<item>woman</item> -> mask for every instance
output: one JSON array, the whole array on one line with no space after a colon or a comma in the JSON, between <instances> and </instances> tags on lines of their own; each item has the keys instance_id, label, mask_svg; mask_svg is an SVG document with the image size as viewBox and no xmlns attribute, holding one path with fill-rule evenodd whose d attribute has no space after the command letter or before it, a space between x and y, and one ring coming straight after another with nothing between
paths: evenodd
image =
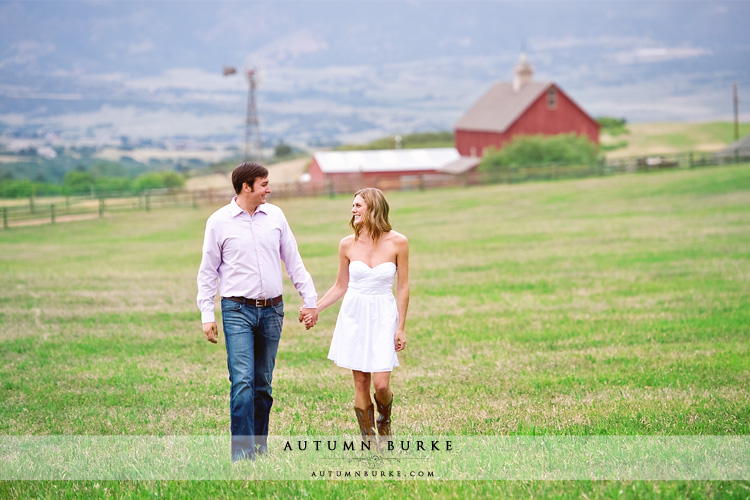
<instances>
[{"instance_id":1,"label":"woman","mask_svg":"<svg viewBox=\"0 0 750 500\"><path fill-rule=\"evenodd\" d=\"M405 322L409 299L408 270L408 239L392 229L389 219L389 206L382 192L375 188L365 188L355 192L350 223L354 233L342 239L339 245L339 267L336 282L316 304L319 313L344 296L337 321L328 357L339 366L352 370L355 393L354 407L362 436L375 436L374 408L369 392L372 381L375 390L374 398L378 411L377 429L380 436L391 436L391 414L393 395L389 383L392 369L399 365L396 353L406 348ZM398 278L396 300L392 292L395 274ZM306 324L312 320L308 315Z\"/></svg>"}]
</instances>

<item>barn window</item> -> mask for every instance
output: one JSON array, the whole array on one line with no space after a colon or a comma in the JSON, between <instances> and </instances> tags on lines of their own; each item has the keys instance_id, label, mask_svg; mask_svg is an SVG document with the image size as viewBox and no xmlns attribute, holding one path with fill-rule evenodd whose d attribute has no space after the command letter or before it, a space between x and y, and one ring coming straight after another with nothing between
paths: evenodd
<instances>
[{"instance_id":1,"label":"barn window","mask_svg":"<svg viewBox=\"0 0 750 500\"><path fill-rule=\"evenodd\" d=\"M548 90L547 95L547 103L548 109L556 109L557 107L557 99L556 90L553 86Z\"/></svg>"}]
</instances>

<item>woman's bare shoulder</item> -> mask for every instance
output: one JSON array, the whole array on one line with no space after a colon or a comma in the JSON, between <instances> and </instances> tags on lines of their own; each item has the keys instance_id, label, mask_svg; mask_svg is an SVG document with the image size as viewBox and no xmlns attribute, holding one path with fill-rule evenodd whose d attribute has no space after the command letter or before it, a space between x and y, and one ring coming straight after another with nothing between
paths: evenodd
<instances>
[{"instance_id":1,"label":"woman's bare shoulder","mask_svg":"<svg viewBox=\"0 0 750 500\"><path fill-rule=\"evenodd\" d=\"M392 230L388 232L388 236L391 241L395 244L400 245L408 244L408 240L406 236L394 230Z\"/></svg>"},{"instance_id":2,"label":"woman's bare shoulder","mask_svg":"<svg viewBox=\"0 0 750 500\"><path fill-rule=\"evenodd\" d=\"M349 248L353 245L354 241L354 236L355 235L351 234L346 236L341 239L339 244L340 248Z\"/></svg>"}]
</instances>

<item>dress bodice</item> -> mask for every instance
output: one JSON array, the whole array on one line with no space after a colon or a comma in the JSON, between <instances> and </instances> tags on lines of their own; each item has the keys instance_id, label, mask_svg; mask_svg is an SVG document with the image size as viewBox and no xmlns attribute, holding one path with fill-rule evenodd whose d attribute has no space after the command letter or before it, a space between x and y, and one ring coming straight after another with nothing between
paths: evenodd
<instances>
[{"instance_id":1,"label":"dress bodice","mask_svg":"<svg viewBox=\"0 0 750 500\"><path fill-rule=\"evenodd\" d=\"M349 267L349 279L348 290L357 293L374 295L383 294L391 294L395 276L396 266L393 262L385 262L372 268L362 261L355 260L350 262Z\"/></svg>"}]
</instances>

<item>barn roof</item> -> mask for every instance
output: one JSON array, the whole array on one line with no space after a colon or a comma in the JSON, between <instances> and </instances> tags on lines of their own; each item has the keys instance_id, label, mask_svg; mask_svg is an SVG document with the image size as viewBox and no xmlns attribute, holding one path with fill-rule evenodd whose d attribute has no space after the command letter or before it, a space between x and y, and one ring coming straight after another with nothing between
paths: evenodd
<instances>
[{"instance_id":1,"label":"barn roof","mask_svg":"<svg viewBox=\"0 0 750 500\"><path fill-rule=\"evenodd\" d=\"M502 133L518 119L526 109L554 84L553 82L530 82L521 87L519 91L514 91L512 82L499 82L492 86L459 120L455 125L454 129L494 132Z\"/></svg>"},{"instance_id":2,"label":"barn roof","mask_svg":"<svg viewBox=\"0 0 750 500\"><path fill-rule=\"evenodd\" d=\"M426 148L422 149L367 150L353 151L341 151L319 152L313 155L322 172L326 174L337 173L378 172L419 171L439 170L448 166L455 167L455 162L462 158L456 148Z\"/></svg>"},{"instance_id":3,"label":"barn roof","mask_svg":"<svg viewBox=\"0 0 750 500\"><path fill-rule=\"evenodd\" d=\"M440 172L448 174L461 174L468 171L477 166L478 166L481 161L481 157L461 156L459 158L439 169Z\"/></svg>"}]
</instances>

